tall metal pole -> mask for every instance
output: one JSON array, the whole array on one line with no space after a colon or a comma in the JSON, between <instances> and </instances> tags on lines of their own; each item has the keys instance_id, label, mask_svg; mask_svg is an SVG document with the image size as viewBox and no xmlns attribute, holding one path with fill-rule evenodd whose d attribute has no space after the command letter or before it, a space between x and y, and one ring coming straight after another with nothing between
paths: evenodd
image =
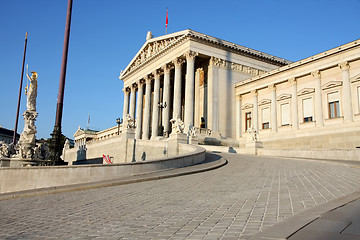
<instances>
[{"instance_id":1,"label":"tall metal pole","mask_svg":"<svg viewBox=\"0 0 360 240\"><path fill-rule=\"evenodd\" d=\"M23 81L24 69L26 53L27 43L27 38L28 34L26 31L25 41L24 50L23 59L21 75L19 91L18 101L16 117L15 126L13 135L13 139L12 143L14 147L16 143L16 138L18 123L19 114L21 98L22 86Z\"/></svg>"},{"instance_id":2,"label":"tall metal pole","mask_svg":"<svg viewBox=\"0 0 360 240\"><path fill-rule=\"evenodd\" d=\"M57 102L57 107L55 124L53 134L54 148L55 146L54 159L56 164L61 164L62 162L60 158L61 152L62 151L61 147L61 126L63 107L64 90L65 86L65 82L67 63L68 51L70 32L71 19L72 5L72 0L68 0L68 4L67 11L65 31L64 39L63 52L62 57L61 70L59 84L59 88Z\"/></svg>"}]
</instances>

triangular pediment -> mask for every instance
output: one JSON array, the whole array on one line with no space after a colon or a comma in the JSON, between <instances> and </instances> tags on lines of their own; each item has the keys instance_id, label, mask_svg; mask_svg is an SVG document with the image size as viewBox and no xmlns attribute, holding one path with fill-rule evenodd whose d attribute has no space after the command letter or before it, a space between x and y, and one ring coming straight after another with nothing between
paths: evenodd
<instances>
[{"instance_id":1,"label":"triangular pediment","mask_svg":"<svg viewBox=\"0 0 360 240\"><path fill-rule=\"evenodd\" d=\"M76 132L75 132L73 136L76 138L77 137L81 135L84 135L85 131L84 133L84 130L79 127Z\"/></svg>"},{"instance_id":2,"label":"triangular pediment","mask_svg":"<svg viewBox=\"0 0 360 240\"><path fill-rule=\"evenodd\" d=\"M188 34L188 30L184 30L186 31L183 31L158 37L147 40L129 64L125 69L125 70L121 72L120 78L122 78L135 69L147 62L151 59L157 56L175 44Z\"/></svg>"},{"instance_id":3,"label":"triangular pediment","mask_svg":"<svg viewBox=\"0 0 360 240\"><path fill-rule=\"evenodd\" d=\"M355 82L360 81L360 74L359 74L355 76L350 79L350 80L352 83Z\"/></svg>"},{"instance_id":4,"label":"triangular pediment","mask_svg":"<svg viewBox=\"0 0 360 240\"><path fill-rule=\"evenodd\" d=\"M261 99L263 100L259 101L258 105L260 106L264 105L272 103L271 102L271 100L269 99Z\"/></svg>"},{"instance_id":5,"label":"triangular pediment","mask_svg":"<svg viewBox=\"0 0 360 240\"><path fill-rule=\"evenodd\" d=\"M291 94L282 94L277 97L277 101L280 101L291 98Z\"/></svg>"},{"instance_id":6,"label":"triangular pediment","mask_svg":"<svg viewBox=\"0 0 360 240\"><path fill-rule=\"evenodd\" d=\"M186 30L161 36L147 40L131 61L123 72L122 70L119 78L122 79L126 78L130 73L136 70L151 60L156 58L175 46L176 45L189 37L203 43L206 42L207 44L216 45L230 49L240 54L244 54L244 53L253 55L261 59L272 62L277 65L282 66L293 62L280 58L255 50L236 44L223 40L204 34L188 29ZM258 72L251 75L257 75L263 72ZM251 69L247 70L251 72Z\"/></svg>"},{"instance_id":7,"label":"triangular pediment","mask_svg":"<svg viewBox=\"0 0 360 240\"><path fill-rule=\"evenodd\" d=\"M331 88L337 87L342 85L342 81L330 81L326 83L322 86L322 90L325 90Z\"/></svg>"},{"instance_id":8,"label":"triangular pediment","mask_svg":"<svg viewBox=\"0 0 360 240\"><path fill-rule=\"evenodd\" d=\"M298 96L304 95L312 93L316 92L315 91L315 89L313 88L305 88L303 89L298 92Z\"/></svg>"},{"instance_id":9,"label":"triangular pediment","mask_svg":"<svg viewBox=\"0 0 360 240\"><path fill-rule=\"evenodd\" d=\"M248 109L253 108L253 104L247 103L243 105L242 110L244 110Z\"/></svg>"}]
</instances>

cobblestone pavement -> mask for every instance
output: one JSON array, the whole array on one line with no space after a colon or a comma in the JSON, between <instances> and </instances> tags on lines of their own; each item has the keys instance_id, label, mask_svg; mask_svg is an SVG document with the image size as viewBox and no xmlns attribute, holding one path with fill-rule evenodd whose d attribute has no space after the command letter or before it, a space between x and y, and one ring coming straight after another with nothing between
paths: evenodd
<instances>
[{"instance_id":1,"label":"cobblestone pavement","mask_svg":"<svg viewBox=\"0 0 360 240\"><path fill-rule=\"evenodd\" d=\"M230 161L227 165L216 170L173 178L81 191L0 201L0 239L168 239L245 239L262 230L296 213L359 190L360 169L352 168L337 164L312 161L250 156L231 154L220 154Z\"/></svg>"}]
</instances>

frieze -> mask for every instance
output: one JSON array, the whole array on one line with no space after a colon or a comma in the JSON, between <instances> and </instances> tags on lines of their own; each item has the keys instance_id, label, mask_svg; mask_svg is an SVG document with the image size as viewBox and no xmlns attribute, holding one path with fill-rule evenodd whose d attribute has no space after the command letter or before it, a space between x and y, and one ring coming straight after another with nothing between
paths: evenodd
<instances>
[{"instance_id":1,"label":"frieze","mask_svg":"<svg viewBox=\"0 0 360 240\"><path fill-rule=\"evenodd\" d=\"M265 73L265 71L261 70L248 66L231 62L226 60L214 57L211 57L210 59L209 66L214 66L223 68L231 70L236 71L247 74L255 76Z\"/></svg>"}]
</instances>

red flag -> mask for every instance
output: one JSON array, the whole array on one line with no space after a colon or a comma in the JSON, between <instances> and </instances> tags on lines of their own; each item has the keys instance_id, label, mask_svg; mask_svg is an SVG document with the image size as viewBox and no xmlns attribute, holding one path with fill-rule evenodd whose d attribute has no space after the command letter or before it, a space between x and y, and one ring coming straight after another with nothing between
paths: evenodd
<instances>
[{"instance_id":1,"label":"red flag","mask_svg":"<svg viewBox=\"0 0 360 240\"><path fill-rule=\"evenodd\" d=\"M167 8L166 17L166 27L167 29L168 21L168 10Z\"/></svg>"}]
</instances>

